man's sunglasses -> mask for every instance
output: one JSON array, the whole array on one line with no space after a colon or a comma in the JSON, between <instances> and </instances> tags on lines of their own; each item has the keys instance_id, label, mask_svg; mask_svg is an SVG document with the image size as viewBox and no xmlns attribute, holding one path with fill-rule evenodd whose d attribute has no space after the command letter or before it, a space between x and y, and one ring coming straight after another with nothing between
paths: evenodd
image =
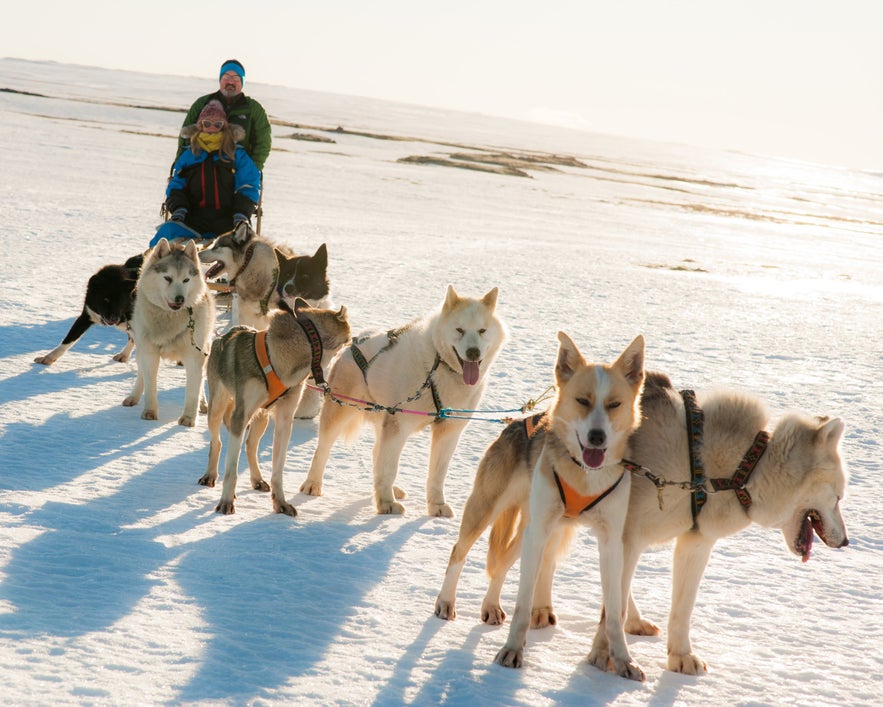
<instances>
[{"instance_id":1,"label":"man's sunglasses","mask_svg":"<svg viewBox=\"0 0 883 707\"><path fill-rule=\"evenodd\" d=\"M203 120L201 123L201 127L207 129L211 127L215 127L217 129L222 129L225 125L227 121L219 120L215 121L207 120Z\"/></svg>"}]
</instances>

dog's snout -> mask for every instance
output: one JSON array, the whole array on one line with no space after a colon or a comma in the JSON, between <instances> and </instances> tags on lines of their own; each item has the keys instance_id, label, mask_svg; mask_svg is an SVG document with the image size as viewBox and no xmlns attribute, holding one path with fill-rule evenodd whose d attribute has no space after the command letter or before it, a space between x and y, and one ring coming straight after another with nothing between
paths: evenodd
<instances>
[{"instance_id":1,"label":"dog's snout","mask_svg":"<svg viewBox=\"0 0 883 707\"><path fill-rule=\"evenodd\" d=\"M845 535L842 541L838 547L840 548L845 547L849 545L849 540Z\"/></svg>"},{"instance_id":2,"label":"dog's snout","mask_svg":"<svg viewBox=\"0 0 883 707\"><path fill-rule=\"evenodd\" d=\"M469 347L466 352L466 360L474 361L480 360L481 353L478 347Z\"/></svg>"},{"instance_id":3,"label":"dog's snout","mask_svg":"<svg viewBox=\"0 0 883 707\"><path fill-rule=\"evenodd\" d=\"M595 429L589 430L588 439L590 445L596 447L604 447L606 440L606 435L603 429Z\"/></svg>"},{"instance_id":4,"label":"dog's snout","mask_svg":"<svg viewBox=\"0 0 883 707\"><path fill-rule=\"evenodd\" d=\"M184 303L185 299L183 295L177 295L174 300L176 304L180 305Z\"/></svg>"}]
</instances>

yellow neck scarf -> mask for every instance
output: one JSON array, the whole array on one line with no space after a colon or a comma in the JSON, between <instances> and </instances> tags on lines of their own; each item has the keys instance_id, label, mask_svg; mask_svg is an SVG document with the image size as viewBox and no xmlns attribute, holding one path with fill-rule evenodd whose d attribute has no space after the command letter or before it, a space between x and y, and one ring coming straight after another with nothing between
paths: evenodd
<instances>
[{"instance_id":1,"label":"yellow neck scarf","mask_svg":"<svg viewBox=\"0 0 883 707\"><path fill-rule=\"evenodd\" d=\"M197 138L197 142L202 148L208 152L213 152L219 150L223 141L223 132L211 133L200 132Z\"/></svg>"}]
</instances>

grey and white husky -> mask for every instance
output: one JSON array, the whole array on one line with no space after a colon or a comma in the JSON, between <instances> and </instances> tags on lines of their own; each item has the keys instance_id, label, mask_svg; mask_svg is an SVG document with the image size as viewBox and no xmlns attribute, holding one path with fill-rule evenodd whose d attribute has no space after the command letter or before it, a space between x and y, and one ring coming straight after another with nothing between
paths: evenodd
<instances>
[{"instance_id":1,"label":"grey and white husky","mask_svg":"<svg viewBox=\"0 0 883 707\"><path fill-rule=\"evenodd\" d=\"M351 336L345 306L338 311L308 307L305 301L297 299L293 310L284 302L270 316L268 329L258 332L249 327L235 327L212 343L207 370L208 394L208 426L211 438L207 471L198 483L212 488L216 483L221 446L220 428L223 420L229 432L222 496L216 510L225 514L233 513L239 459L243 438L247 426L246 453L250 468L252 489L271 492L275 512L296 516L296 508L286 501L283 489L283 471L295 411L302 396L307 376L319 365L324 368ZM274 419L274 430L271 485L267 485L262 476L258 462L258 445L271 415Z\"/></svg>"},{"instance_id":2,"label":"grey and white husky","mask_svg":"<svg viewBox=\"0 0 883 707\"><path fill-rule=\"evenodd\" d=\"M131 324L137 352L138 373L133 389L123 402L124 406L136 406L144 393L143 419L158 420L157 376L160 358L183 363L186 373L186 386L184 410L178 421L181 425L193 427L196 420L206 360L215 324L215 307L204 280L195 244L191 241L185 246L173 246L164 238L147 255L138 280Z\"/></svg>"}]
</instances>

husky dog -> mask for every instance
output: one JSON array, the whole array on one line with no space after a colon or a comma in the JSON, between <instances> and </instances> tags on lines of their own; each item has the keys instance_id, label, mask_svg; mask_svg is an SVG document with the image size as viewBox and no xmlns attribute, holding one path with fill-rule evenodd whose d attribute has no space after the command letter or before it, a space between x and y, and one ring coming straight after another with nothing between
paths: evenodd
<instances>
[{"instance_id":1,"label":"husky dog","mask_svg":"<svg viewBox=\"0 0 883 707\"><path fill-rule=\"evenodd\" d=\"M268 331L259 332L247 327L236 327L212 343L207 370L208 392L208 423L211 439L207 471L198 483L213 488L218 477L218 465L221 448L220 427L224 418L229 432L222 496L216 510L225 514L233 514L239 458L245 426L249 426L246 447L253 489L272 490L273 507L276 512L296 516L296 508L285 500L282 476L294 415L308 374L321 377L321 370L350 338L350 330L345 306L338 311L310 308L304 300L297 299L293 310L283 301L280 309L271 313ZM257 459L257 447L272 415L274 419L274 432L271 485L267 485L262 476Z\"/></svg>"},{"instance_id":2,"label":"husky dog","mask_svg":"<svg viewBox=\"0 0 883 707\"><path fill-rule=\"evenodd\" d=\"M673 484L664 485L661 496L647 475L637 475L633 481L624 541L623 592L630 597L625 630L635 635L657 635L660 628L642 618L629 593L631 582L640 554L649 546L675 539L672 598L667 637L668 670L694 675L706 671L706 663L691 651L690 620L702 575L716 541L746 528L752 523L781 530L788 548L805 562L810 558L814 531L827 546L838 549L849 544L840 506L849 479L838 450L845 424L839 418L809 417L791 412L781 417L771 433L763 432L768 424L768 411L755 397L729 391L716 391L696 397L704 418L701 452L705 475L717 491L709 494L693 520L691 495L675 485L690 480L690 444L684 430L685 402L665 375L655 375L647 384L643 403L645 420L629 442L628 459ZM730 489L734 472L750 460L757 460L741 489ZM591 649L597 663L605 661L608 644L599 632ZM761 436L770 438L758 460L755 447Z\"/></svg>"},{"instance_id":3,"label":"husky dog","mask_svg":"<svg viewBox=\"0 0 883 707\"><path fill-rule=\"evenodd\" d=\"M192 240L184 246L172 246L163 238L146 256L138 282L131 323L134 341L138 349L138 372L135 384L130 394L123 402L124 407L137 405L143 392L145 396L142 419L158 420L157 377L160 359L164 358L183 363L186 371L186 386L184 410L178 421L181 425L194 427L199 403L204 369L215 322L215 309L202 275L196 247Z\"/></svg>"},{"instance_id":4,"label":"husky dog","mask_svg":"<svg viewBox=\"0 0 883 707\"><path fill-rule=\"evenodd\" d=\"M677 539L674 561L674 581L668 640L668 669L694 675L707 669L704 662L692 652L689 636L689 623L701 578L715 541L745 529L752 522L782 530L788 549L808 561L814 532L830 547L842 547L849 543L838 504L845 494L847 476L837 448L844 428L841 420L788 414L779 421L743 490L751 501L746 510L734 490L709 494L693 529L692 494L679 486L690 481L689 443L686 432L684 402L663 373L648 373L642 398L643 422L630 439L626 455L630 466L645 470L633 478L624 535L623 596L629 597L625 631L637 635L657 635L660 628L642 618L630 594L631 579L641 553L649 546ZM492 474L482 461L436 605L437 616L454 619L456 586L467 552L484 529L492 522L487 565L490 582L481 610L483 622L500 624L506 617L499 600L506 573L517 556L528 509L528 480L513 464L500 466ZM719 391L698 397L704 417L702 455L707 478L730 478L759 432L768 426L768 412L756 398L732 391ZM555 624L551 604L552 566L539 580L532 606L535 626L545 625L543 613ZM526 434L524 421L511 424L494 444L517 451L538 444ZM600 625L589 659L598 666L604 666L609 649ZM645 471L667 481L660 492Z\"/></svg>"},{"instance_id":5,"label":"husky dog","mask_svg":"<svg viewBox=\"0 0 883 707\"><path fill-rule=\"evenodd\" d=\"M61 343L51 353L34 358L36 364L51 365L67 352L93 324L98 324L116 327L127 334L127 342L124 348L113 357L114 361L125 363L129 360L134 344L129 329L129 325L132 315L135 286L143 259L143 254L131 257L123 264L112 264L104 266L91 276L88 282L82 311Z\"/></svg>"},{"instance_id":6,"label":"husky dog","mask_svg":"<svg viewBox=\"0 0 883 707\"><path fill-rule=\"evenodd\" d=\"M226 274L233 292L237 295L237 308L236 323L263 330L267 327L269 311L278 307L280 302L286 295L292 298L300 296L314 305L323 304L329 292L327 276L327 250L323 243L314 256L295 256L288 250L259 237L247 223L242 223L232 231L217 238L198 255L202 263L211 264L205 276L210 279Z\"/></svg>"},{"instance_id":7,"label":"husky dog","mask_svg":"<svg viewBox=\"0 0 883 707\"><path fill-rule=\"evenodd\" d=\"M359 338L335 360L329 376L330 395L344 396L344 401L363 401L355 404L325 404L321 409L317 445L308 474L300 490L311 495L321 495L323 474L333 444L342 433L356 434L362 422L371 422L375 430L374 461L374 493L377 512L383 514L402 514L405 508L396 500L406 497L404 491L394 486L400 454L409 436L432 424L432 439L426 492L428 515L452 517L453 513L444 496L444 482L450 461L461 433L468 420L440 416L442 408L475 409L486 385L487 373L505 338L505 327L495 314L498 291L496 287L479 299L460 297L449 284L441 310L387 333L371 333ZM389 410L365 412L363 408L376 404ZM418 414L401 411L401 405Z\"/></svg>"},{"instance_id":8,"label":"husky dog","mask_svg":"<svg viewBox=\"0 0 883 707\"><path fill-rule=\"evenodd\" d=\"M557 396L537 435L527 445L509 428L488 450L480 464L473 491L466 505L459 540L451 555L445 586L437 603L436 614L453 617L453 587L469 546L488 523L499 515L514 516L513 511L524 507L524 494L527 490L531 514L524 529L520 579L514 616L506 643L494 659L500 666L521 667L528 626L555 623L549 602L537 605L536 597L544 598L547 591L541 580L552 575L557 557L574 532L576 523L592 526L598 539L604 617L600 630L609 638L609 656L614 672L631 679L644 680L644 674L630 656L622 624L624 598L622 594L622 533L628 506L631 477L621 464L628 437L641 421L640 399L644 378L644 337L638 336L611 365L588 364L568 335L558 332L559 350L555 370Z\"/></svg>"}]
</instances>

